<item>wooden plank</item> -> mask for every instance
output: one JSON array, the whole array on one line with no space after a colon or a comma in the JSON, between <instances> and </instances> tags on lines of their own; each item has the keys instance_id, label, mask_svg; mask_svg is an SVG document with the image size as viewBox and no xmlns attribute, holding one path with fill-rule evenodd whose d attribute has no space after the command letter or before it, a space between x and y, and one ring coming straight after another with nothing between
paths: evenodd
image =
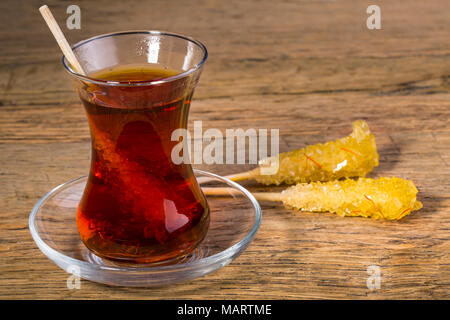
<instances>
[{"instance_id":1,"label":"wooden plank","mask_svg":"<svg viewBox=\"0 0 450 320\"><path fill-rule=\"evenodd\" d=\"M331 214L312 214L295 212L273 203L263 202L263 223L253 243L240 257L227 267L205 277L187 283L152 289L110 287L82 280L80 291L66 288L67 274L47 259L34 244L28 229L28 215L35 202L52 188L70 179L86 174L89 167L89 130L82 107L60 62L60 53L37 10L41 2L1 1L2 20L12 27L0 30L0 179L0 298L133 299L182 298L205 299L299 299L378 299L382 298L441 299L450 298L450 93L450 42L449 2L445 0L382 2L382 31L369 31L365 26L367 1L223 1L207 0L191 2L188 11L182 2L152 1L78 1L82 11L82 30L64 31L72 43L97 34L126 29L162 29L190 35L206 43L210 54L192 105L190 121L202 120L204 131L208 128L280 128L280 150L284 151L334 139L349 134L352 120L366 119L376 137L380 155L380 165L370 176L397 176L414 180L425 208L397 222L382 222L359 218L341 218ZM381 267L381 289L372 291L367 288L367 269L371 264ZM196 167L221 174L239 172L252 166L246 165L202 165ZM65 24L67 2L49 1L49 5L60 24ZM252 182L243 182L251 190L276 190L259 186Z\"/></svg>"}]
</instances>

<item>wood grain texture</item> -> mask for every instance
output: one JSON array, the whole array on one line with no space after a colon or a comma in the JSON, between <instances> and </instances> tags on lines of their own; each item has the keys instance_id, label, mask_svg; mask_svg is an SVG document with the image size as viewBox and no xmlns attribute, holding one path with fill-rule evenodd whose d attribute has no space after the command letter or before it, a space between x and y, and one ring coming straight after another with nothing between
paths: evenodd
<instances>
[{"instance_id":1,"label":"wood grain texture","mask_svg":"<svg viewBox=\"0 0 450 320\"><path fill-rule=\"evenodd\" d=\"M161 288L118 288L82 281L80 290L68 290L66 284L67 274L47 259L34 244L28 229L28 214L37 200L58 184L87 173L89 165L89 134L84 112L60 61L60 52L38 11L41 1L28 1L1 1L0 6L1 21L10 27L0 29L0 251L0 298L13 299L31 298L156 299L160 298L225 299L300 299L364 299L439 299L450 298L450 76L450 4L447 0L411 1L379 1L382 12L382 30L370 31L365 26L367 1L224 1L214 0L192 1L188 6L181 1L78 1L82 14L82 30L63 30L71 43L102 33L130 29L168 30L193 36L206 44L210 55L193 101L189 122L202 119L204 128L280 128L280 151L286 151L350 134L352 120L366 118L376 137L380 154L380 165L371 176L397 176L414 180L425 208L398 222L382 222L359 218L341 218L331 214L312 214L290 211L277 204L263 202L263 223L254 241L240 257L227 267L195 281ZM382 276L380 289L371 292L366 285L368 265L380 265ZM65 26L67 1L47 1L60 25ZM221 174L237 173L250 166L200 166ZM253 190L263 189L251 182L246 183Z\"/></svg>"}]
</instances>

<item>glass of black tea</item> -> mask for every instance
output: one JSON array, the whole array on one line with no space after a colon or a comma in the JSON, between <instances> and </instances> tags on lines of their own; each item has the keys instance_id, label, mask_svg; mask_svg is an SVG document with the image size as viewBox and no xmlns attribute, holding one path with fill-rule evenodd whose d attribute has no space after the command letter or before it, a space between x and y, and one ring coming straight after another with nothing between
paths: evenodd
<instances>
[{"instance_id":1,"label":"glass of black tea","mask_svg":"<svg viewBox=\"0 0 450 320\"><path fill-rule=\"evenodd\" d=\"M194 249L205 237L209 224L209 208L189 163L175 164L171 158L172 150L178 142L171 139L172 132L177 129L186 129L191 99L207 55L206 47L198 41L180 35L153 31L133 31L102 35L80 42L72 48L86 74L76 73L64 57L63 64L73 77L76 89L84 105L91 133L91 164L88 180L77 211L77 226L83 243L94 253L103 258L135 263L150 263L183 257Z\"/></svg>"}]
</instances>

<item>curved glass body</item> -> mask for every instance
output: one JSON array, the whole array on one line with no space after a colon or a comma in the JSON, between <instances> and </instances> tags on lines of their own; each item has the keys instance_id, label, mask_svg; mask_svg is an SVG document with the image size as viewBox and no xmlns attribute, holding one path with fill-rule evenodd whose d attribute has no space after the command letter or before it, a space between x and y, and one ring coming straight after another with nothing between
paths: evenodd
<instances>
[{"instance_id":1,"label":"curved glass body","mask_svg":"<svg viewBox=\"0 0 450 320\"><path fill-rule=\"evenodd\" d=\"M174 130L187 127L190 101L207 55L205 47L199 42L179 35L147 31L137 31L109 34L86 40L74 46L74 52L87 75L76 74L63 59L64 65L74 77L76 88L84 105L89 123L92 142L91 166L87 183L77 211L77 225L82 240L87 247L99 256L112 259L146 263L160 261L184 256L195 248L205 236L209 225L209 211L207 203L196 181L190 163L174 164L171 158L172 149L179 141L171 141L171 135Z\"/></svg>"}]
</instances>

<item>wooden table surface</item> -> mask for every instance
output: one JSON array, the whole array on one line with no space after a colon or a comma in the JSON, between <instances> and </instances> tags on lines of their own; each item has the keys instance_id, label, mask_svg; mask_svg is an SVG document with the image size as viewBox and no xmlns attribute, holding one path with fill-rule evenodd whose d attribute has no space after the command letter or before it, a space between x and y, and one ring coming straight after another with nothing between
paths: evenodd
<instances>
[{"instance_id":1,"label":"wooden table surface","mask_svg":"<svg viewBox=\"0 0 450 320\"><path fill-rule=\"evenodd\" d=\"M181 1L76 1L81 8L81 30L69 30L65 27L66 7L73 2L47 1L71 43L99 34L121 30L140 29L167 30L192 36L204 42L209 50L209 57L192 104L190 122L202 119L204 128L280 128L280 152L338 138L350 133L352 120L366 119L375 135L380 153L380 164L370 177L395 176L412 179L417 185L424 208L397 222L374 221L362 218L341 218L332 214L315 214L292 212L274 203L262 203L263 221L257 236L247 250L227 267L194 281L160 288L128 288L107 286L83 280L79 291L66 288L67 274L43 255L32 240L28 227L28 216L34 204L52 188L70 179L86 174L89 167L89 132L84 112L70 81L60 62L60 51L37 10L43 1L1 1L0 6L1 27L0 35L0 298L14 299L33 298L156 299L160 298L219 299L315 299L320 298L343 299L441 299L450 297L450 74L450 2L446 0L412 1L371 1L381 7L382 30L368 30L366 25L368 1L270 1L193 1L187 4ZM375 265L381 269L381 288L369 291L367 267ZM219 174L240 172L246 165L201 166Z\"/></svg>"}]
</instances>

